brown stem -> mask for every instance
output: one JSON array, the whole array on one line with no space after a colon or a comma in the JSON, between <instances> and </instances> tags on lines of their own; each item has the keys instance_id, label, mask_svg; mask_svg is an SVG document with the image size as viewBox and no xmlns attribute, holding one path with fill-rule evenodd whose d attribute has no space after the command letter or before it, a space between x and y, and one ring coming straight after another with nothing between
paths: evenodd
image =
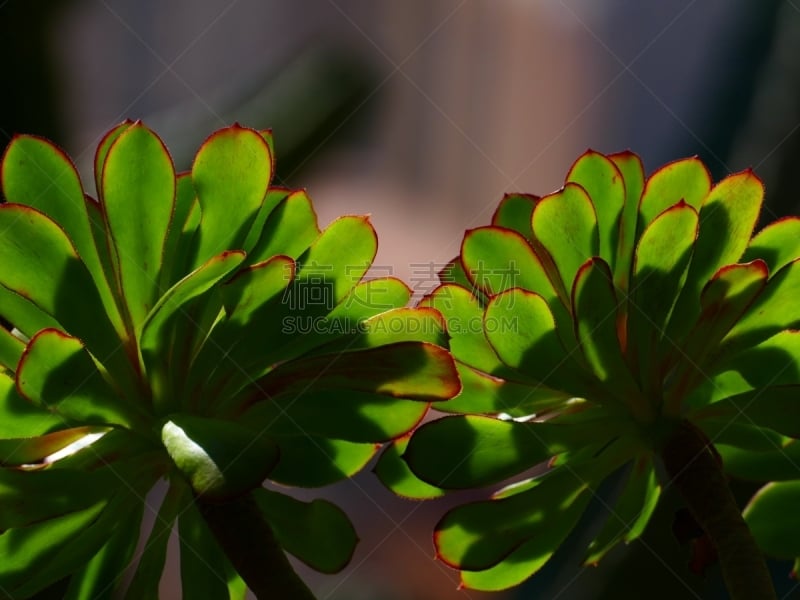
<instances>
[{"instance_id":1,"label":"brown stem","mask_svg":"<svg viewBox=\"0 0 800 600\"><path fill-rule=\"evenodd\" d=\"M712 445L703 433L688 421L681 421L664 444L661 455L666 470L672 482L681 493L695 519L708 535L716 548L727 589L732 600L768 600L777 598L764 558L743 518L731 491Z\"/></svg>"},{"instance_id":2,"label":"brown stem","mask_svg":"<svg viewBox=\"0 0 800 600\"><path fill-rule=\"evenodd\" d=\"M214 535L236 570L259 600L314 600L314 595L294 571L280 545L275 539L272 529L259 510L250 494L221 504L198 503L200 510Z\"/></svg>"}]
</instances>

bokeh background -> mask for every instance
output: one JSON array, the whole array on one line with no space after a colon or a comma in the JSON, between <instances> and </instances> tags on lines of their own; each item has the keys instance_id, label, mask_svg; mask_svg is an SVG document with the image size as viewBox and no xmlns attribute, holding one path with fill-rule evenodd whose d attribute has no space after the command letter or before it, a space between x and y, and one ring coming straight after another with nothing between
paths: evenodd
<instances>
[{"instance_id":1,"label":"bokeh background","mask_svg":"<svg viewBox=\"0 0 800 600\"><path fill-rule=\"evenodd\" d=\"M179 168L189 168L195 147L213 130L236 121L257 128L273 127L277 146L279 182L309 189L323 225L339 214L370 214L382 242L375 268L404 278L420 297L435 286L434 271L457 253L463 230L487 223L503 192L546 193L559 187L572 161L588 147L608 153L629 148L642 155L648 171L676 157L699 154L717 177L752 166L767 185L766 221L796 209L794 182L800 162L800 2L796 0L411 0L4 0L0 0L0 135L3 147L14 132L36 133L54 139L74 157L90 189L93 148L106 130L126 118L142 118L163 136ZM644 539L612 553L598 568L578 568L582 552L604 513L599 501L568 542L534 581L512 593L488 595L457 589L458 575L434 559L430 531L447 507L465 495L425 505L393 498L368 472L351 481L299 495L308 498L324 495L340 503L353 518L362 540L350 566L339 575L322 576L296 565L322 600L416 600L546 598L725 598L716 568L701 577L688 571L689 547L680 546L670 531L679 503L669 490ZM773 563L775 578L784 597L800 597L785 563ZM178 580L173 572L162 580L162 598L178 597ZM743 502L753 489L736 485Z\"/></svg>"}]
</instances>

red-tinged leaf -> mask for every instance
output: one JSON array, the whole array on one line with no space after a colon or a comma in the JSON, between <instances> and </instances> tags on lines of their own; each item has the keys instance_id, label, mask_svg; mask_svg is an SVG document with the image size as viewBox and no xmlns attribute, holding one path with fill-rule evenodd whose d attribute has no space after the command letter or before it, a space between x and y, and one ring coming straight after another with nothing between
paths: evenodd
<instances>
[{"instance_id":1,"label":"red-tinged leaf","mask_svg":"<svg viewBox=\"0 0 800 600\"><path fill-rule=\"evenodd\" d=\"M102 197L103 191L102 181L103 171L108 153L111 147L118 137L134 124L133 120L127 119L125 121L117 125L106 133L99 143L94 156L94 175L97 193L99 199Z\"/></svg>"},{"instance_id":2,"label":"red-tinged leaf","mask_svg":"<svg viewBox=\"0 0 800 600\"><path fill-rule=\"evenodd\" d=\"M137 330L158 299L162 264L167 236L174 208L176 192L175 172L171 157L163 143L157 135L140 123L135 123L118 136L109 148L103 167L101 182L101 201L104 211L112 253L112 258L133 331Z\"/></svg>"},{"instance_id":3,"label":"red-tinged leaf","mask_svg":"<svg viewBox=\"0 0 800 600\"><path fill-rule=\"evenodd\" d=\"M20 361L16 376L17 388L22 396L37 405L61 415L68 423L92 425L118 425L130 427L139 423L146 413L146 407L141 405L139 398L126 398L111 386L97 367L80 340L55 329L48 329L40 332L30 341Z\"/></svg>"},{"instance_id":4,"label":"red-tinged leaf","mask_svg":"<svg viewBox=\"0 0 800 600\"><path fill-rule=\"evenodd\" d=\"M768 265L771 274L775 273L800 256L800 217L785 217L766 226L753 237L742 258L743 262L761 259Z\"/></svg>"},{"instance_id":5,"label":"red-tinged leaf","mask_svg":"<svg viewBox=\"0 0 800 600\"><path fill-rule=\"evenodd\" d=\"M697 298L712 276L721 268L738 261L745 249L758 220L764 193L763 183L750 171L745 171L727 177L714 186L705 199L699 214L700 227L689 271L670 326L676 340L682 340L702 309L697 302Z\"/></svg>"},{"instance_id":6,"label":"red-tinged leaf","mask_svg":"<svg viewBox=\"0 0 800 600\"><path fill-rule=\"evenodd\" d=\"M174 209L164 245L163 260L163 268L161 274L160 284L162 289L167 289L187 274L188 265L183 261L178 259L181 255L180 247L190 246L194 231L185 232L184 228L197 201L190 173L184 172L177 175Z\"/></svg>"},{"instance_id":7,"label":"red-tinged leaf","mask_svg":"<svg viewBox=\"0 0 800 600\"><path fill-rule=\"evenodd\" d=\"M625 202L625 186L622 173L612 160L593 150L587 150L572 166L566 177L566 182L579 184L588 194L596 211L599 236L599 256L614 270L616 266L616 259L620 235L620 220Z\"/></svg>"},{"instance_id":8,"label":"red-tinged leaf","mask_svg":"<svg viewBox=\"0 0 800 600\"><path fill-rule=\"evenodd\" d=\"M33 136L24 135L14 137L5 152L2 164L2 190L7 202L30 206L44 213L64 230L92 277L99 291L105 307L118 331L124 330L120 316L106 278L92 231L92 220L98 216L90 212L85 201L81 182L75 166L62 150L44 139ZM98 223L102 225L102 215Z\"/></svg>"},{"instance_id":9,"label":"red-tinged leaf","mask_svg":"<svg viewBox=\"0 0 800 600\"><path fill-rule=\"evenodd\" d=\"M515 230L529 240L533 239L533 233L531 225L533 211L540 197L527 194L506 194L499 204L492 218L492 225Z\"/></svg>"},{"instance_id":10,"label":"red-tinged leaf","mask_svg":"<svg viewBox=\"0 0 800 600\"><path fill-rule=\"evenodd\" d=\"M710 173L700 159L696 157L692 157L675 161L660 168L649 177L644 188L639 208L639 231L643 232L647 226L668 208L682 201L699 212L704 200L712 188L712 179Z\"/></svg>"},{"instance_id":11,"label":"red-tinged leaf","mask_svg":"<svg viewBox=\"0 0 800 600\"><path fill-rule=\"evenodd\" d=\"M471 284L489 296L493 296L515 287L525 289L539 294L546 299L552 307L558 302L556 291L541 262L528 241L520 234L515 231L494 226L469 230L464 237L461 249L461 260Z\"/></svg>"},{"instance_id":12,"label":"red-tinged leaf","mask_svg":"<svg viewBox=\"0 0 800 600\"><path fill-rule=\"evenodd\" d=\"M394 441L386 446L375 466L374 471L381 483L394 493L404 498L414 500L427 500L441 497L445 495L445 491L429 484L416 477L410 469L406 461L401 458L406 449L411 436L405 436Z\"/></svg>"},{"instance_id":13,"label":"red-tinged leaf","mask_svg":"<svg viewBox=\"0 0 800 600\"><path fill-rule=\"evenodd\" d=\"M472 284L467 276L461 261L461 257L459 256L450 261L439 271L438 276L442 284L451 284L460 286L468 290L476 296L482 303L484 299L482 292L473 288Z\"/></svg>"},{"instance_id":14,"label":"red-tinged leaf","mask_svg":"<svg viewBox=\"0 0 800 600\"><path fill-rule=\"evenodd\" d=\"M118 375L131 372L123 353L119 351L119 338L107 315L91 276L61 228L46 216L32 208L14 204L0 205L0 230L4 231L0 248L0 285L35 305L38 310L51 316L60 327L81 338L93 354L105 362ZM22 317L30 324L43 324L49 319L38 319L36 310L28 311L22 303L16 302L11 311ZM36 331L26 330L21 327L25 334L33 335Z\"/></svg>"},{"instance_id":15,"label":"red-tinged leaf","mask_svg":"<svg viewBox=\"0 0 800 600\"><path fill-rule=\"evenodd\" d=\"M286 255L296 260L316 240L320 233L317 221L317 216L310 199L304 190L290 193L284 190L278 190L283 197L271 212L265 222L257 242L248 256L248 264L253 264L266 260L276 255Z\"/></svg>"},{"instance_id":16,"label":"red-tinged leaf","mask_svg":"<svg viewBox=\"0 0 800 600\"><path fill-rule=\"evenodd\" d=\"M62 430L33 437L0 439L0 465L7 467L13 467L38 463L66 447L90 434L106 431L105 429L85 426Z\"/></svg>"},{"instance_id":17,"label":"red-tinged leaf","mask_svg":"<svg viewBox=\"0 0 800 600\"><path fill-rule=\"evenodd\" d=\"M567 304L568 293L578 269L588 258L599 254L599 239L597 217L594 207L586 191L576 184L568 183L562 190L544 197L537 204L532 216L532 226L536 239L552 258L561 280L564 299ZM540 255L544 262L545 257ZM557 290L559 285L555 282Z\"/></svg>"},{"instance_id":18,"label":"red-tinged leaf","mask_svg":"<svg viewBox=\"0 0 800 600\"><path fill-rule=\"evenodd\" d=\"M538 294L515 288L493 298L486 309L484 317L484 330L489 343L505 365L521 373L522 380L533 380L555 389L564 390L575 395L583 397L587 391L587 378L583 373L582 368L565 349L556 330L556 324L545 300Z\"/></svg>"},{"instance_id":19,"label":"red-tinged leaf","mask_svg":"<svg viewBox=\"0 0 800 600\"><path fill-rule=\"evenodd\" d=\"M61 430L70 426L63 418L29 402L20 396L13 378L13 374L0 371L0 440L13 440L25 438L32 438L53 431Z\"/></svg>"},{"instance_id":20,"label":"red-tinged leaf","mask_svg":"<svg viewBox=\"0 0 800 600\"><path fill-rule=\"evenodd\" d=\"M632 263L637 230L639 204L644 187L645 178L643 165L639 157L630 151L627 151L607 156L612 160L623 176L625 188L625 201L620 220L620 232L617 250L617 262L614 269L614 279L617 286L624 291L628 289L631 275Z\"/></svg>"},{"instance_id":21,"label":"red-tinged leaf","mask_svg":"<svg viewBox=\"0 0 800 600\"><path fill-rule=\"evenodd\" d=\"M199 242L195 264L199 264L226 250L241 249L250 250L243 245L263 204L272 174L272 158L268 144L258 132L234 125L213 133L203 144L196 155L192 169L192 179L202 210Z\"/></svg>"},{"instance_id":22,"label":"red-tinged leaf","mask_svg":"<svg viewBox=\"0 0 800 600\"><path fill-rule=\"evenodd\" d=\"M571 394L550 388L534 381L517 381L503 377L498 377L473 368L457 360L456 364L462 385L462 391L453 399L443 402L437 402L433 406L436 410L453 413L493 415L508 415L514 418L521 418L533 415L544 414L561 408L572 398Z\"/></svg>"},{"instance_id":23,"label":"red-tinged leaf","mask_svg":"<svg viewBox=\"0 0 800 600\"><path fill-rule=\"evenodd\" d=\"M453 360L446 350L438 346L422 342L400 342L375 348L329 355L315 356L284 363L259 381L260 392L269 395L316 390L337 389L361 390L395 397L427 401L448 399L456 395L461 388Z\"/></svg>"},{"instance_id":24,"label":"red-tinged leaf","mask_svg":"<svg viewBox=\"0 0 800 600\"><path fill-rule=\"evenodd\" d=\"M633 278L631 284L627 333L629 359L638 369L643 392L651 397L656 397L657 390L651 388L655 384L660 366L659 350L662 342L671 350L668 325L679 293L685 280L698 230L698 216L696 210L684 202L680 202L665 211L649 224L638 242L633 267Z\"/></svg>"}]
</instances>

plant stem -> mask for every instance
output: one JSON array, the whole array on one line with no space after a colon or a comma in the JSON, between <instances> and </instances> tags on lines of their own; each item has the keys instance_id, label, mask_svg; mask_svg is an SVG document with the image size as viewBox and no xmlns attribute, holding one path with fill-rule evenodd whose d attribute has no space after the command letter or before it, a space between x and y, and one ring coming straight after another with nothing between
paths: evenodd
<instances>
[{"instance_id":1,"label":"plant stem","mask_svg":"<svg viewBox=\"0 0 800 600\"><path fill-rule=\"evenodd\" d=\"M708 535L716 548L726 586L732 600L768 600L776 598L771 578L763 556L743 518L730 489L718 458L706 436L692 424L685 420L680 422L665 443L661 455L666 470L672 482L681 493L695 519Z\"/></svg>"},{"instance_id":2,"label":"plant stem","mask_svg":"<svg viewBox=\"0 0 800 600\"><path fill-rule=\"evenodd\" d=\"M314 595L294 571L280 545L276 540L272 529L259 510L251 495L249 494L222 504L198 503L201 513L234 567L250 589L261 600L314 600Z\"/></svg>"}]
</instances>

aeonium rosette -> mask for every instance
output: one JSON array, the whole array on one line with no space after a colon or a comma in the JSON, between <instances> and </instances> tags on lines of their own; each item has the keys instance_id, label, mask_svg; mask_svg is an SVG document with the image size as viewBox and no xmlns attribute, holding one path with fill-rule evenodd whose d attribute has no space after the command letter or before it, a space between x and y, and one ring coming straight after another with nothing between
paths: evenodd
<instances>
[{"instance_id":1,"label":"aeonium rosette","mask_svg":"<svg viewBox=\"0 0 800 600\"><path fill-rule=\"evenodd\" d=\"M517 477L489 500L470 503L451 510L437 525L434 537L438 558L460 570L465 587L491 591L519 584L541 568L576 525L600 483L624 468L621 493L609 502L608 521L587 550L585 563L595 563L617 544L637 539L647 524L661 494L656 464L662 458L668 467L679 431L705 443L712 442L728 473L757 480L800 478L797 463L786 456L800 457L800 412L799 393L800 319L800 220L791 217L768 226L751 239L762 205L763 185L751 171L733 174L714 185L705 166L696 158L675 161L645 178L640 158L629 152L606 156L589 150L572 167L561 190L547 196L508 195L500 203L489 226L467 231L459 255L441 273L442 285L420 304L440 310L447 322L463 390L457 399L434 407L455 414L429 423L387 448L376 470L385 483L399 494L420 498L439 496L443 490L482 487ZM538 466L534 477L525 471Z\"/></svg>"},{"instance_id":2,"label":"aeonium rosette","mask_svg":"<svg viewBox=\"0 0 800 600\"><path fill-rule=\"evenodd\" d=\"M77 172L63 151L34 136L15 136L3 156L0 219L0 316L12 325L0 333L0 591L23 599L68 576L68 598L87 598L124 589L127 564L136 566L126 597L156 597L171 529L179 527L184 597L243 597L248 576L257 580L272 541L242 537L246 558L231 556L225 535L225 508L246 498L250 530L273 535L278 545L320 571L335 572L348 563L357 539L345 513L327 501L303 502L260 486L265 479L292 486L319 487L358 472L384 442L406 433L421 420L431 402L455 396L459 386L439 314L431 308L405 309L411 291L395 278L364 279L376 253L377 238L366 217L341 217L321 232L308 195L270 186L273 168L272 135L236 125L214 132L199 149L190 173L177 174L163 142L142 123L125 122L109 132L99 145L94 163L98 200L85 195ZM147 493L164 477L169 484L141 553L136 552Z\"/></svg>"}]
</instances>

